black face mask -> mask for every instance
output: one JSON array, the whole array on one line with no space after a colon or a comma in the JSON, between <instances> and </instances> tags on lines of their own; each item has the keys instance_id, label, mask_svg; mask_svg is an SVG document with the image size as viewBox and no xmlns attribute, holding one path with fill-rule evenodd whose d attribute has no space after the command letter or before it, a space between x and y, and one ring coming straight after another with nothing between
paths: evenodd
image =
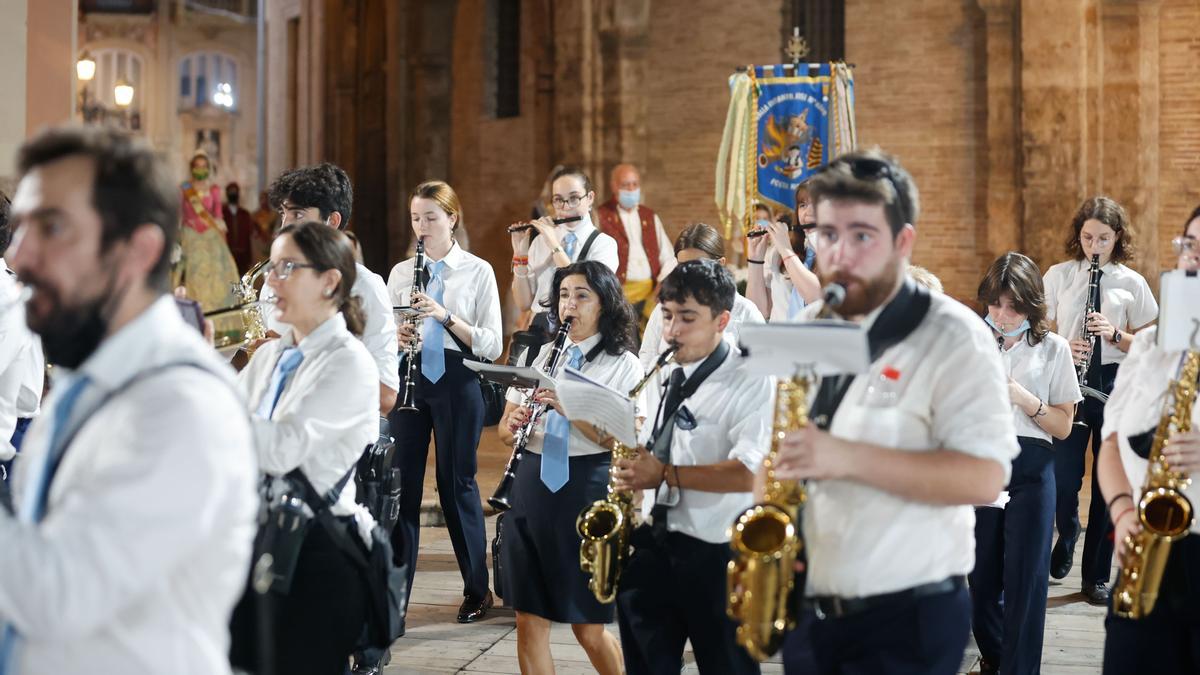
<instances>
[{"instance_id":1,"label":"black face mask","mask_svg":"<svg viewBox=\"0 0 1200 675\"><path fill-rule=\"evenodd\" d=\"M108 333L110 319L113 309L117 305L116 276L115 269L108 278L106 291L96 298L78 307L64 307L60 304L40 327L29 327L40 336L47 361L52 364L74 370L93 354Z\"/></svg>"},{"instance_id":2,"label":"black face mask","mask_svg":"<svg viewBox=\"0 0 1200 675\"><path fill-rule=\"evenodd\" d=\"M236 192L231 192L227 193L227 203L233 204L237 204L239 200L240 195Z\"/></svg>"}]
</instances>

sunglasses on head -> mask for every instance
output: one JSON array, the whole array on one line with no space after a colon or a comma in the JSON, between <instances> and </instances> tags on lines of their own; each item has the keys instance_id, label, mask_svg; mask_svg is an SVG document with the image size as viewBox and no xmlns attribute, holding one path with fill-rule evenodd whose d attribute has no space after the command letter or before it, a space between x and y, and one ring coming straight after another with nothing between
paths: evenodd
<instances>
[{"instance_id":1,"label":"sunglasses on head","mask_svg":"<svg viewBox=\"0 0 1200 675\"><path fill-rule=\"evenodd\" d=\"M886 180L892 187L896 196L896 200L888 205L896 210L900 221L906 223L911 222L911 210L905 192L900 189L891 163L883 160L867 157L850 159L836 160L818 170L817 174L828 170L835 164L843 164L847 166L854 177L861 180L869 180L873 181Z\"/></svg>"}]
</instances>

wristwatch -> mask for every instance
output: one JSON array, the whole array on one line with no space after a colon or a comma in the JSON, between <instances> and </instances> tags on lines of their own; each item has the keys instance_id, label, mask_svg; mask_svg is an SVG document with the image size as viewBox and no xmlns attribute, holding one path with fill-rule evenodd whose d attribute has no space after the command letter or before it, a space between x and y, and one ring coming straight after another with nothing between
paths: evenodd
<instances>
[{"instance_id":1,"label":"wristwatch","mask_svg":"<svg viewBox=\"0 0 1200 675\"><path fill-rule=\"evenodd\" d=\"M445 328L449 328L453 326L455 322L453 315L447 311L446 317L443 321L442 324Z\"/></svg>"},{"instance_id":2,"label":"wristwatch","mask_svg":"<svg viewBox=\"0 0 1200 675\"><path fill-rule=\"evenodd\" d=\"M1123 334L1120 330L1114 329L1114 335L1111 341L1112 345L1119 345L1123 338Z\"/></svg>"}]
</instances>

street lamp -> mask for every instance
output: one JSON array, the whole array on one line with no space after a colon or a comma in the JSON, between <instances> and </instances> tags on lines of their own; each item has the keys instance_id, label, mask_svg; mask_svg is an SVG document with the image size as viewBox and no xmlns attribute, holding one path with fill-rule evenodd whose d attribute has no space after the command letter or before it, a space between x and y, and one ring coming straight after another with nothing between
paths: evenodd
<instances>
[{"instance_id":1,"label":"street lamp","mask_svg":"<svg viewBox=\"0 0 1200 675\"><path fill-rule=\"evenodd\" d=\"M88 82L93 79L96 71L96 63L85 50L77 60L76 67L77 77L79 81Z\"/></svg>"},{"instance_id":2,"label":"street lamp","mask_svg":"<svg viewBox=\"0 0 1200 675\"><path fill-rule=\"evenodd\" d=\"M128 107L132 102L134 95L134 88L123 80L119 80L114 88L114 102L119 108L124 109Z\"/></svg>"}]
</instances>

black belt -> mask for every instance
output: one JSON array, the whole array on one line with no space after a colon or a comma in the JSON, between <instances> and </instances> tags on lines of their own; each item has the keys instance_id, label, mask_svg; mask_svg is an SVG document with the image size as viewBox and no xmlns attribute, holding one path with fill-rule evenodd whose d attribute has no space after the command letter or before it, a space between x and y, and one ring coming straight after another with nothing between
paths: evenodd
<instances>
[{"instance_id":1,"label":"black belt","mask_svg":"<svg viewBox=\"0 0 1200 675\"><path fill-rule=\"evenodd\" d=\"M843 598L836 596L818 596L810 599L812 606L816 609L818 618L840 618L863 612L876 607L897 601L911 600L958 591L966 586L966 577L959 575L936 582L929 583L894 592L858 598Z\"/></svg>"}]
</instances>

